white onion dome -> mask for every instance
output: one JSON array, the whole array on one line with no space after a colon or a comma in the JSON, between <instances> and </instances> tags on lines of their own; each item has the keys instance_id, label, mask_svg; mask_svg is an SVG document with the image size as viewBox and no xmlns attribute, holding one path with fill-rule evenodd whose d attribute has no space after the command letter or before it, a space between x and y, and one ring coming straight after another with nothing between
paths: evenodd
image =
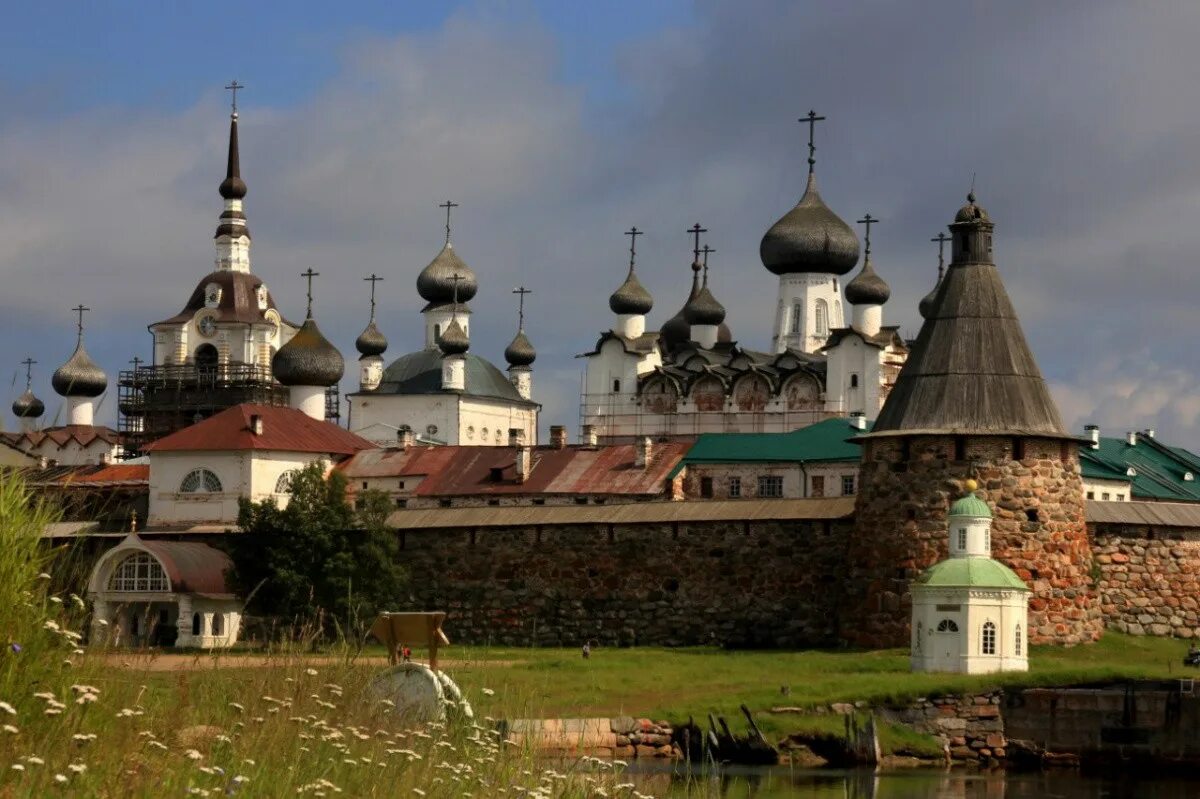
<instances>
[{"instance_id":1,"label":"white onion dome","mask_svg":"<svg viewBox=\"0 0 1200 799\"><path fill-rule=\"evenodd\" d=\"M272 370L276 380L286 386L332 386L339 382L344 373L344 359L340 352L323 336L311 315L296 333L272 358Z\"/></svg>"},{"instance_id":2,"label":"white onion dome","mask_svg":"<svg viewBox=\"0 0 1200 799\"><path fill-rule=\"evenodd\" d=\"M476 275L455 252L452 244L447 242L439 253L419 274L416 282L418 294L432 305L448 304L455 301L468 302L475 296L478 287ZM455 295L455 280L453 279L456 274L461 278L457 283L457 299Z\"/></svg>"},{"instance_id":3,"label":"white onion dome","mask_svg":"<svg viewBox=\"0 0 1200 799\"><path fill-rule=\"evenodd\" d=\"M53 373L51 382L54 389L61 397L97 397L104 393L107 388L107 377L103 370L90 359L81 340L71 357Z\"/></svg>"},{"instance_id":4,"label":"white onion dome","mask_svg":"<svg viewBox=\"0 0 1200 799\"><path fill-rule=\"evenodd\" d=\"M455 355L467 353L470 345L469 339L465 331L455 317L447 325L438 338L437 343L444 355Z\"/></svg>"},{"instance_id":5,"label":"white onion dome","mask_svg":"<svg viewBox=\"0 0 1200 799\"><path fill-rule=\"evenodd\" d=\"M853 305L883 305L890 297L890 286L875 272L869 253L865 258L862 270L845 286L845 297L847 302Z\"/></svg>"},{"instance_id":6,"label":"white onion dome","mask_svg":"<svg viewBox=\"0 0 1200 799\"><path fill-rule=\"evenodd\" d=\"M35 419L41 417L45 411L45 407L43 402L33 394L32 390L27 388L24 393L17 398L12 404L11 408L13 413L17 418L24 419Z\"/></svg>"},{"instance_id":7,"label":"white onion dome","mask_svg":"<svg viewBox=\"0 0 1200 799\"><path fill-rule=\"evenodd\" d=\"M816 273L836 275L847 275L859 261L859 243L855 231L824 204L817 189L815 175L810 172L805 192L798 204L775 223L764 236L760 245L760 258L767 269L777 275L804 273Z\"/></svg>"},{"instance_id":8,"label":"white onion dome","mask_svg":"<svg viewBox=\"0 0 1200 799\"><path fill-rule=\"evenodd\" d=\"M536 351L523 330L519 330L514 338L504 351L504 356L509 366L531 366L536 358Z\"/></svg>"}]
</instances>

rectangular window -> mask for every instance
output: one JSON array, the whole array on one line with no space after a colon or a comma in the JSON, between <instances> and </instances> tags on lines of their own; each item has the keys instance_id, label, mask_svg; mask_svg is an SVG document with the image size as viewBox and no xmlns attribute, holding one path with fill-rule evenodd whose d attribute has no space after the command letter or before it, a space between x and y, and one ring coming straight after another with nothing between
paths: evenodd
<instances>
[{"instance_id":1,"label":"rectangular window","mask_svg":"<svg viewBox=\"0 0 1200 799\"><path fill-rule=\"evenodd\" d=\"M965 550L967 545L967 530L961 527L958 531L958 550Z\"/></svg>"},{"instance_id":2,"label":"rectangular window","mask_svg":"<svg viewBox=\"0 0 1200 799\"><path fill-rule=\"evenodd\" d=\"M740 477L730 477L728 485L728 496L731 498L741 498L741 481Z\"/></svg>"},{"instance_id":3,"label":"rectangular window","mask_svg":"<svg viewBox=\"0 0 1200 799\"><path fill-rule=\"evenodd\" d=\"M763 475L758 477L758 496L768 498L778 498L783 496L783 478L779 475Z\"/></svg>"},{"instance_id":4,"label":"rectangular window","mask_svg":"<svg viewBox=\"0 0 1200 799\"><path fill-rule=\"evenodd\" d=\"M1108 492L1103 492L1102 495L1102 501L1106 501L1110 500L1110 493Z\"/></svg>"},{"instance_id":5,"label":"rectangular window","mask_svg":"<svg viewBox=\"0 0 1200 799\"><path fill-rule=\"evenodd\" d=\"M545 498L535 498L531 501L533 505L545 505Z\"/></svg>"},{"instance_id":6,"label":"rectangular window","mask_svg":"<svg viewBox=\"0 0 1200 799\"><path fill-rule=\"evenodd\" d=\"M363 490L367 490L369 488L368 481L363 481L362 484L362 488Z\"/></svg>"},{"instance_id":7,"label":"rectangular window","mask_svg":"<svg viewBox=\"0 0 1200 799\"><path fill-rule=\"evenodd\" d=\"M396 507L401 508L406 508L407 504L407 499L399 498L395 500Z\"/></svg>"},{"instance_id":8,"label":"rectangular window","mask_svg":"<svg viewBox=\"0 0 1200 799\"><path fill-rule=\"evenodd\" d=\"M842 496L851 496L855 494L856 487L854 475L846 475L842 477Z\"/></svg>"},{"instance_id":9,"label":"rectangular window","mask_svg":"<svg viewBox=\"0 0 1200 799\"><path fill-rule=\"evenodd\" d=\"M811 495L814 497L825 497L825 481L824 476L813 476L811 479Z\"/></svg>"},{"instance_id":10,"label":"rectangular window","mask_svg":"<svg viewBox=\"0 0 1200 799\"><path fill-rule=\"evenodd\" d=\"M1086 498L1090 500L1094 500L1095 498L1095 492L1093 491L1088 491L1086 497Z\"/></svg>"},{"instance_id":11,"label":"rectangular window","mask_svg":"<svg viewBox=\"0 0 1200 799\"><path fill-rule=\"evenodd\" d=\"M441 499L438 506L446 508L451 507L451 499Z\"/></svg>"},{"instance_id":12,"label":"rectangular window","mask_svg":"<svg viewBox=\"0 0 1200 799\"><path fill-rule=\"evenodd\" d=\"M790 329L792 333L799 334L803 332L802 323L802 304L798 302L793 304L792 308Z\"/></svg>"},{"instance_id":13,"label":"rectangular window","mask_svg":"<svg viewBox=\"0 0 1200 799\"><path fill-rule=\"evenodd\" d=\"M398 484L398 488L402 490L405 488L405 483L402 479Z\"/></svg>"},{"instance_id":14,"label":"rectangular window","mask_svg":"<svg viewBox=\"0 0 1200 799\"><path fill-rule=\"evenodd\" d=\"M713 477L702 477L701 479L700 492L702 498L713 498Z\"/></svg>"},{"instance_id":15,"label":"rectangular window","mask_svg":"<svg viewBox=\"0 0 1200 799\"><path fill-rule=\"evenodd\" d=\"M1022 652L1022 633L1020 625L1018 625L1015 630L1014 647L1015 656L1021 656Z\"/></svg>"}]
</instances>

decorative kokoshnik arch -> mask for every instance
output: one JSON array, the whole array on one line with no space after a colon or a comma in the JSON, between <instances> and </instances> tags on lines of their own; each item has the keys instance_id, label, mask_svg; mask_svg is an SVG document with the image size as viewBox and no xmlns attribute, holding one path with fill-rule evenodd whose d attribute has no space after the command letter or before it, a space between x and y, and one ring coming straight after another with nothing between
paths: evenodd
<instances>
[{"instance_id":1,"label":"decorative kokoshnik arch","mask_svg":"<svg viewBox=\"0 0 1200 799\"><path fill-rule=\"evenodd\" d=\"M114 548L101 555L92 569L87 591L93 603L92 642L104 641L117 645L216 648L229 646L236 642L241 620L241 602L228 588L225 576L233 564L225 553L201 543L146 540L132 532Z\"/></svg>"}]
</instances>

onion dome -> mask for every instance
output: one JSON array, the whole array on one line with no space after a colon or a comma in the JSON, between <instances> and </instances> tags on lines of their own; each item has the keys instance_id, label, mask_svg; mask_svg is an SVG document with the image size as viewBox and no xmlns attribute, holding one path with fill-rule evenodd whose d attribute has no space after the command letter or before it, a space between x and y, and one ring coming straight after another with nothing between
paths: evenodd
<instances>
[{"instance_id":1,"label":"onion dome","mask_svg":"<svg viewBox=\"0 0 1200 799\"><path fill-rule=\"evenodd\" d=\"M691 267L693 272L692 287L684 306L672 317L661 326L660 337L668 349L673 349L690 340L690 323L686 320L685 312L688 306L698 295L700 291L700 280L699 275L702 268L698 262L694 262Z\"/></svg>"},{"instance_id":2,"label":"onion dome","mask_svg":"<svg viewBox=\"0 0 1200 799\"><path fill-rule=\"evenodd\" d=\"M286 386L332 386L340 380L344 373L344 359L340 352L323 336L313 318L309 316L297 332L272 358L272 370L276 380Z\"/></svg>"},{"instance_id":3,"label":"onion dome","mask_svg":"<svg viewBox=\"0 0 1200 799\"><path fill-rule=\"evenodd\" d=\"M466 353L469 348L469 339L465 331L456 318L453 318L438 338L438 345L444 355L457 355Z\"/></svg>"},{"instance_id":4,"label":"onion dome","mask_svg":"<svg viewBox=\"0 0 1200 799\"><path fill-rule=\"evenodd\" d=\"M847 302L854 305L883 305L890 298L890 286L875 272L869 255L865 258L862 270L845 286L845 297Z\"/></svg>"},{"instance_id":5,"label":"onion dome","mask_svg":"<svg viewBox=\"0 0 1200 799\"><path fill-rule=\"evenodd\" d=\"M355 345L358 352L365 357L382 355L386 350L388 342L386 338L378 328L373 317L368 325L356 340Z\"/></svg>"},{"instance_id":6,"label":"onion dome","mask_svg":"<svg viewBox=\"0 0 1200 799\"><path fill-rule=\"evenodd\" d=\"M940 286L940 280L928 294L919 301L918 308L920 314L923 319L930 318L934 310L934 305L938 289Z\"/></svg>"},{"instance_id":7,"label":"onion dome","mask_svg":"<svg viewBox=\"0 0 1200 799\"><path fill-rule=\"evenodd\" d=\"M420 296L429 303L437 305L455 302L455 282L453 278L456 273L461 279L457 281L457 302L469 302L477 293L477 280L475 274L455 252L452 244L448 241L436 257L422 270L417 279L417 290Z\"/></svg>"},{"instance_id":8,"label":"onion dome","mask_svg":"<svg viewBox=\"0 0 1200 799\"><path fill-rule=\"evenodd\" d=\"M504 351L504 356L509 366L531 366L536 358L536 351L523 330L519 330L514 338Z\"/></svg>"},{"instance_id":9,"label":"onion dome","mask_svg":"<svg viewBox=\"0 0 1200 799\"><path fill-rule=\"evenodd\" d=\"M52 374L52 386L59 395L66 397L97 397L104 393L107 388L107 377L103 370L89 357L80 339L72 356Z\"/></svg>"},{"instance_id":10,"label":"onion dome","mask_svg":"<svg viewBox=\"0 0 1200 799\"><path fill-rule=\"evenodd\" d=\"M238 135L238 117L235 111L231 116L230 131L227 164L227 174L219 187L220 196L225 199L243 199L247 192L247 187L240 174L240 165Z\"/></svg>"},{"instance_id":11,"label":"onion dome","mask_svg":"<svg viewBox=\"0 0 1200 799\"><path fill-rule=\"evenodd\" d=\"M967 200L967 204L960 208L955 217L954 223L985 222L990 222L990 218L985 209L976 204L976 198L972 190L968 195Z\"/></svg>"},{"instance_id":12,"label":"onion dome","mask_svg":"<svg viewBox=\"0 0 1200 799\"><path fill-rule=\"evenodd\" d=\"M704 282L697 294L687 302L682 312L689 326L696 325L719 325L725 320L726 310L715 298L707 286L707 277Z\"/></svg>"},{"instance_id":13,"label":"onion dome","mask_svg":"<svg viewBox=\"0 0 1200 799\"><path fill-rule=\"evenodd\" d=\"M13 414L18 418L23 419L35 419L41 417L45 411L44 403L33 394L31 389L27 388L24 393L17 398L11 406Z\"/></svg>"},{"instance_id":14,"label":"onion dome","mask_svg":"<svg viewBox=\"0 0 1200 799\"><path fill-rule=\"evenodd\" d=\"M647 314L652 310L653 304L652 296L639 281L631 266L627 277L621 285L609 298L610 309L616 314L643 315Z\"/></svg>"},{"instance_id":15,"label":"onion dome","mask_svg":"<svg viewBox=\"0 0 1200 799\"><path fill-rule=\"evenodd\" d=\"M808 273L844 275L850 272L858 262L859 252L858 238L853 229L826 206L817 190L815 176L810 172L805 192L798 204L774 224L763 237L760 246L760 258L768 270L777 275Z\"/></svg>"}]
</instances>

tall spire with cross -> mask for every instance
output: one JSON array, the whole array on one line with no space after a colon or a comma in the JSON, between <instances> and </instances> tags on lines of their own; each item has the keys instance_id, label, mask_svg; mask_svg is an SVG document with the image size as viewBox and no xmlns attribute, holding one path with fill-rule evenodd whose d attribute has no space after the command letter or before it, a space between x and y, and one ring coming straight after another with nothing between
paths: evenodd
<instances>
[{"instance_id":1,"label":"tall spire with cross","mask_svg":"<svg viewBox=\"0 0 1200 799\"><path fill-rule=\"evenodd\" d=\"M719 334L719 327L724 321L727 311L715 298L708 285L708 256L716 251L706 244L695 250L696 261L693 266L694 270L698 268L703 271L703 280L698 290L689 300L683 310L683 316L689 327L689 337L706 349L711 349L717 342ZM697 226L693 230L698 237ZM701 264L701 254L704 260Z\"/></svg>"},{"instance_id":2,"label":"tall spire with cross","mask_svg":"<svg viewBox=\"0 0 1200 799\"><path fill-rule=\"evenodd\" d=\"M81 304L71 310L76 314L77 340L75 349L70 358L53 373L52 386L59 395L68 398L70 424L91 425L94 408L93 399L103 394L107 388L107 375L95 363L87 353L83 342L83 314L91 309Z\"/></svg>"},{"instance_id":3,"label":"tall spire with cross","mask_svg":"<svg viewBox=\"0 0 1200 799\"><path fill-rule=\"evenodd\" d=\"M240 171L239 133L238 129L237 92L246 87L235 80L225 87L232 95L226 174L218 189L224 203L214 238L216 247L216 271L250 272L250 234L247 224L243 201L247 193L247 188Z\"/></svg>"},{"instance_id":4,"label":"tall spire with cross","mask_svg":"<svg viewBox=\"0 0 1200 799\"><path fill-rule=\"evenodd\" d=\"M845 292L846 301L855 307L855 327L861 330L865 327L871 336L878 332L881 322L876 314L861 314L858 310L860 306L882 306L890 297L890 286L876 273L871 257L871 227L881 221L868 213L856 223L864 225L864 256L862 270L846 285Z\"/></svg>"},{"instance_id":5,"label":"tall spire with cross","mask_svg":"<svg viewBox=\"0 0 1200 799\"><path fill-rule=\"evenodd\" d=\"M468 303L476 294L478 285L475 273L458 255L451 241L451 211L460 204L449 200L436 205L445 211L445 241L440 253L419 273L416 284L418 293L427 303L422 312L426 314L427 348L436 346L435 329L439 329L447 323L447 310L451 303ZM460 309L469 314L469 307ZM454 275L460 276L456 283L453 279Z\"/></svg>"},{"instance_id":6,"label":"tall spire with cross","mask_svg":"<svg viewBox=\"0 0 1200 799\"><path fill-rule=\"evenodd\" d=\"M368 277L362 279L370 284L370 316L368 325L356 340L356 348L363 358L374 358L383 354L387 348L387 340L376 324L376 300L375 296L376 284L384 279L373 273Z\"/></svg>"},{"instance_id":7,"label":"tall spire with cross","mask_svg":"<svg viewBox=\"0 0 1200 799\"><path fill-rule=\"evenodd\" d=\"M523 285L513 289L512 293L518 295L518 330L514 338L506 348L504 354L506 360L510 367L529 367L534 361L536 357L536 352L524 330L524 298L534 292ZM520 393L522 389L520 384L513 380Z\"/></svg>"},{"instance_id":8,"label":"tall spire with cross","mask_svg":"<svg viewBox=\"0 0 1200 799\"><path fill-rule=\"evenodd\" d=\"M645 233L634 225L624 234L630 237L629 260L628 272L625 280L609 298L610 310L623 319L619 323L620 333L627 338L638 338L645 330L645 316L653 307L653 298L640 282L635 273L636 251L636 238Z\"/></svg>"},{"instance_id":9,"label":"tall spire with cross","mask_svg":"<svg viewBox=\"0 0 1200 799\"><path fill-rule=\"evenodd\" d=\"M314 419L324 419L326 408L326 388L336 385L344 375L344 359L340 352L321 332L312 314L313 296L312 279L320 274L310 267L300 274L306 281L307 308L305 321L297 332L272 357L272 369L275 379L291 389L291 407L302 411Z\"/></svg>"}]
</instances>

